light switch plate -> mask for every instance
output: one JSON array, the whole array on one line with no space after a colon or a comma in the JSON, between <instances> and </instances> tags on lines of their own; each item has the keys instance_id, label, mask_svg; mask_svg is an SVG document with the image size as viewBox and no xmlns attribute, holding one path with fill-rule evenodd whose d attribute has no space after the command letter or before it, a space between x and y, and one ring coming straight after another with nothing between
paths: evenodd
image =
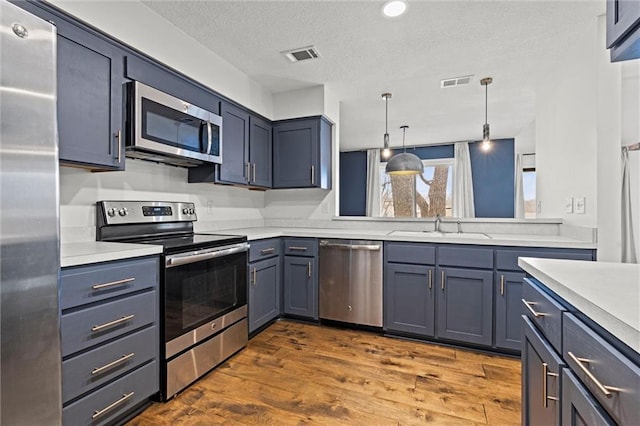
<instances>
[{"instance_id":1,"label":"light switch plate","mask_svg":"<svg viewBox=\"0 0 640 426\"><path fill-rule=\"evenodd\" d=\"M576 197L574 200L574 212L577 214L585 214L586 206L586 202L585 197Z\"/></svg>"},{"instance_id":2,"label":"light switch plate","mask_svg":"<svg viewBox=\"0 0 640 426\"><path fill-rule=\"evenodd\" d=\"M573 213L573 197L569 197L565 198L565 209L564 207L565 212L570 214Z\"/></svg>"}]
</instances>

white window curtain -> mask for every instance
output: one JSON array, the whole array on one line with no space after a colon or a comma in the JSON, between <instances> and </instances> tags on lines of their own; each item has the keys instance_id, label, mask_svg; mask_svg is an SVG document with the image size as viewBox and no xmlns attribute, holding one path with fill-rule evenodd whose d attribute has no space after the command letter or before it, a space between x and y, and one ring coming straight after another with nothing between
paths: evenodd
<instances>
[{"instance_id":1,"label":"white window curtain","mask_svg":"<svg viewBox=\"0 0 640 426\"><path fill-rule=\"evenodd\" d=\"M637 263L637 258L634 240L633 217L631 207L631 190L630 173L631 175L628 150L625 146L622 149L622 263Z\"/></svg>"},{"instance_id":2,"label":"white window curtain","mask_svg":"<svg viewBox=\"0 0 640 426\"><path fill-rule=\"evenodd\" d=\"M515 218L524 218L525 216L524 198L523 179L523 159L522 154L517 154L516 158L515 173L516 173L515 180Z\"/></svg>"},{"instance_id":3,"label":"white window curtain","mask_svg":"<svg viewBox=\"0 0 640 426\"><path fill-rule=\"evenodd\" d=\"M369 149L367 152L367 179L366 202L366 215L370 217L379 217L381 213L381 203L380 196L381 198L380 175L380 149Z\"/></svg>"},{"instance_id":4,"label":"white window curtain","mask_svg":"<svg viewBox=\"0 0 640 426\"><path fill-rule=\"evenodd\" d=\"M475 210L473 192L472 174L468 142L459 142L454 144L454 178L453 205L453 217L475 217Z\"/></svg>"}]
</instances>

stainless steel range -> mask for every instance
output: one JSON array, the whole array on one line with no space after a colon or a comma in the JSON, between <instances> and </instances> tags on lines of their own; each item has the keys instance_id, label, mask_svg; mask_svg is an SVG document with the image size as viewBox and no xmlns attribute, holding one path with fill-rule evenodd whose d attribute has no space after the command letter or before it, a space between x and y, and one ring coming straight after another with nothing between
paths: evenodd
<instances>
[{"instance_id":1,"label":"stainless steel range","mask_svg":"<svg viewBox=\"0 0 640 426\"><path fill-rule=\"evenodd\" d=\"M161 365L161 400L167 400L198 378L245 346L248 340L247 311L247 259L249 246L245 236L237 236L193 233L193 223L197 218L194 204L182 202L156 202L102 201L97 203L97 241L127 242L162 245L160 319L161 326L160 353L164 361Z\"/></svg>"}]
</instances>

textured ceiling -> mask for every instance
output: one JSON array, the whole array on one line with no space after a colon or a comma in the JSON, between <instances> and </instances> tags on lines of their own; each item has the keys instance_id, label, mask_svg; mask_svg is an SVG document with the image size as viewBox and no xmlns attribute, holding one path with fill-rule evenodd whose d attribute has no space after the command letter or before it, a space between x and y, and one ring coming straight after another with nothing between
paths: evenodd
<instances>
[{"instance_id":1,"label":"textured ceiling","mask_svg":"<svg viewBox=\"0 0 640 426\"><path fill-rule=\"evenodd\" d=\"M495 80L489 87L488 117L492 137L513 137L534 119L536 87L548 73L562 64L567 53L582 39L597 30L597 16L605 12L605 1L521 1L517 0L495 1L472 0L462 1L410 1L408 13L397 19L382 18L380 11L381 1L335 1L325 0L303 1L145 1L143 3L274 93L322 84L326 85L341 101L341 151L381 146L384 129L384 102L380 95L387 91L394 95L389 102L389 124L392 146L401 144L400 125L408 124L407 145L417 145L462 140L480 139L484 120L484 89L479 80L490 75ZM322 56L322 60L291 64L279 52L309 45L315 45ZM440 79L474 74L470 85L447 89L440 89Z\"/></svg>"}]
</instances>

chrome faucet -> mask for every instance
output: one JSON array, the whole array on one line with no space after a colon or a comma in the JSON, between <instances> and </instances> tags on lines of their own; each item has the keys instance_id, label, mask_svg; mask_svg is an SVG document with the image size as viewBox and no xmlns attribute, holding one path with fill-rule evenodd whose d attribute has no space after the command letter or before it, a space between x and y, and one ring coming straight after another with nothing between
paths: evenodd
<instances>
[{"instance_id":1,"label":"chrome faucet","mask_svg":"<svg viewBox=\"0 0 640 426\"><path fill-rule=\"evenodd\" d=\"M437 232L441 232L441 218L440 214L437 214L436 217L435 222L435 226L434 231Z\"/></svg>"}]
</instances>

